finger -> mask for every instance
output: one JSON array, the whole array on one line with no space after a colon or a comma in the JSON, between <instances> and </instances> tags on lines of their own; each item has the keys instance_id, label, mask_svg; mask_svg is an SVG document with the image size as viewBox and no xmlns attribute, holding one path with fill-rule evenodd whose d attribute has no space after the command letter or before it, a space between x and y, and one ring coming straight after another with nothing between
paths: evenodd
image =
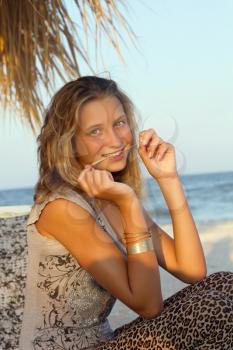
<instances>
[{"instance_id":1,"label":"finger","mask_svg":"<svg viewBox=\"0 0 233 350\"><path fill-rule=\"evenodd\" d=\"M95 187L97 191L102 188L103 188L103 184L107 183L106 182L106 177L104 173L106 172L103 170L98 170L95 172L95 176L94 180L95 184L96 187Z\"/></svg>"},{"instance_id":2,"label":"finger","mask_svg":"<svg viewBox=\"0 0 233 350\"><path fill-rule=\"evenodd\" d=\"M77 180L80 184L81 183L84 177L84 175L87 170L88 169L85 169L81 171L79 176Z\"/></svg>"},{"instance_id":3,"label":"finger","mask_svg":"<svg viewBox=\"0 0 233 350\"><path fill-rule=\"evenodd\" d=\"M158 149L164 142L160 137L156 136L155 136L149 144L148 149L147 148L149 158L152 158L157 151Z\"/></svg>"},{"instance_id":4,"label":"finger","mask_svg":"<svg viewBox=\"0 0 233 350\"><path fill-rule=\"evenodd\" d=\"M161 144L158 149L156 153L156 156L157 160L161 160L162 159L169 148L169 144L168 144L164 142L164 143Z\"/></svg>"},{"instance_id":5,"label":"finger","mask_svg":"<svg viewBox=\"0 0 233 350\"><path fill-rule=\"evenodd\" d=\"M147 146L149 142L152 138L155 133L153 129L150 129L140 132L139 140L141 145L145 146L145 147Z\"/></svg>"},{"instance_id":6,"label":"finger","mask_svg":"<svg viewBox=\"0 0 233 350\"><path fill-rule=\"evenodd\" d=\"M156 135L156 131L155 133L154 129L150 129L140 132L140 134L139 138L140 144L144 145L142 146L147 146L149 142L153 136L154 135Z\"/></svg>"},{"instance_id":7,"label":"finger","mask_svg":"<svg viewBox=\"0 0 233 350\"><path fill-rule=\"evenodd\" d=\"M87 184L87 182L84 176L84 174L81 174L78 179L78 183L82 190L88 194L90 196L89 188Z\"/></svg>"},{"instance_id":8,"label":"finger","mask_svg":"<svg viewBox=\"0 0 233 350\"><path fill-rule=\"evenodd\" d=\"M114 179L111 173L111 172L104 170L105 171L101 171L101 183L103 187L103 184L107 184L105 185L109 184L109 180L110 182L114 182Z\"/></svg>"},{"instance_id":9,"label":"finger","mask_svg":"<svg viewBox=\"0 0 233 350\"><path fill-rule=\"evenodd\" d=\"M90 166L85 166L85 167L81 172L77 180L79 181L77 182L82 182L86 174L87 173L94 170L94 168Z\"/></svg>"},{"instance_id":10,"label":"finger","mask_svg":"<svg viewBox=\"0 0 233 350\"><path fill-rule=\"evenodd\" d=\"M86 173L86 181L89 191L89 192L93 198L98 192L98 189L100 184L98 180L98 175L100 171L95 169L91 170Z\"/></svg>"},{"instance_id":11,"label":"finger","mask_svg":"<svg viewBox=\"0 0 233 350\"><path fill-rule=\"evenodd\" d=\"M108 178L112 181L114 181L114 179L111 173L110 172L106 172L108 173L106 174Z\"/></svg>"},{"instance_id":12,"label":"finger","mask_svg":"<svg viewBox=\"0 0 233 350\"><path fill-rule=\"evenodd\" d=\"M78 182L80 186L88 195L92 197L93 196L90 185L90 175L93 171L95 169L91 168L85 168L81 173L78 179Z\"/></svg>"},{"instance_id":13,"label":"finger","mask_svg":"<svg viewBox=\"0 0 233 350\"><path fill-rule=\"evenodd\" d=\"M98 196L99 193L103 187L103 184L106 184L109 180L114 181L112 174L110 172L103 170L93 169L93 171L90 171L86 173L86 181L89 193L90 193L92 197L94 197Z\"/></svg>"},{"instance_id":14,"label":"finger","mask_svg":"<svg viewBox=\"0 0 233 350\"><path fill-rule=\"evenodd\" d=\"M84 170L87 170L92 168L91 164L86 164L84 168Z\"/></svg>"}]
</instances>

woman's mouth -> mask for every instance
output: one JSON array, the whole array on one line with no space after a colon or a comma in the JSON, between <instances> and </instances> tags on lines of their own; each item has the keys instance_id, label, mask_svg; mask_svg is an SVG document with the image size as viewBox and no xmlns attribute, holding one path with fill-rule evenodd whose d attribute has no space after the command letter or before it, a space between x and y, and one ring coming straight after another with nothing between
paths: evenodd
<instances>
[{"instance_id":1,"label":"woman's mouth","mask_svg":"<svg viewBox=\"0 0 233 350\"><path fill-rule=\"evenodd\" d=\"M112 155L110 158L109 156L110 160L118 161L116 160L122 160L124 157L124 152L122 151L116 155Z\"/></svg>"},{"instance_id":2,"label":"woman's mouth","mask_svg":"<svg viewBox=\"0 0 233 350\"><path fill-rule=\"evenodd\" d=\"M134 145L128 145L124 146L121 150L116 151L112 153L104 154L100 155L103 157L100 159L95 161L90 165L94 166L100 163L106 159L114 160L115 161L122 160L124 156L124 151L126 151L135 146L136 146L136 144Z\"/></svg>"},{"instance_id":3,"label":"woman's mouth","mask_svg":"<svg viewBox=\"0 0 233 350\"><path fill-rule=\"evenodd\" d=\"M105 157L105 159L108 159L114 161L118 161L123 159L124 158L124 154L125 146L124 148L115 152L107 154L101 155Z\"/></svg>"},{"instance_id":4,"label":"woman's mouth","mask_svg":"<svg viewBox=\"0 0 233 350\"><path fill-rule=\"evenodd\" d=\"M111 157L109 158L116 157L122 155L123 155L123 150L124 152L125 147L120 150L116 151L112 153L104 154L102 154L102 156L107 158Z\"/></svg>"}]
</instances>

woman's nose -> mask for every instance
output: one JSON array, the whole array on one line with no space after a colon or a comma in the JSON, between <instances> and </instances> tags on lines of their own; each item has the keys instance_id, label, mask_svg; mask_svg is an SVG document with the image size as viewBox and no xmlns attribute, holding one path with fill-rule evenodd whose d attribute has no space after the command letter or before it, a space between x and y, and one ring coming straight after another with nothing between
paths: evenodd
<instances>
[{"instance_id":1,"label":"woman's nose","mask_svg":"<svg viewBox=\"0 0 233 350\"><path fill-rule=\"evenodd\" d=\"M114 129L107 131L106 139L106 143L110 144L108 145L118 146L122 144L122 141L120 136Z\"/></svg>"}]
</instances>

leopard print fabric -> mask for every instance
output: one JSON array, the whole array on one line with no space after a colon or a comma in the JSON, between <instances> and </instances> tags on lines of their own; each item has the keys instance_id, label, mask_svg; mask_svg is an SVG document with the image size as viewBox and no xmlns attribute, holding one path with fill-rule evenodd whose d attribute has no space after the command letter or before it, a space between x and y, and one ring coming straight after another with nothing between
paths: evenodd
<instances>
[{"instance_id":1,"label":"leopard print fabric","mask_svg":"<svg viewBox=\"0 0 233 350\"><path fill-rule=\"evenodd\" d=\"M169 298L164 301L164 310L160 315L152 319L145 319L140 316L134 320L127 324L115 329L113 339L98 346L95 350L138 350L142 349L155 350L221 350L233 350L233 272L218 272L212 274L195 284L186 287Z\"/></svg>"}]
</instances>

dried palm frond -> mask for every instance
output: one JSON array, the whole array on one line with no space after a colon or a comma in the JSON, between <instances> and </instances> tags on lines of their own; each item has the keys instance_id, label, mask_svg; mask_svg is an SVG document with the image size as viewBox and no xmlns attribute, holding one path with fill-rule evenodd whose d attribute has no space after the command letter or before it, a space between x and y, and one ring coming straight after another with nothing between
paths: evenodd
<instances>
[{"instance_id":1,"label":"dried palm frond","mask_svg":"<svg viewBox=\"0 0 233 350\"><path fill-rule=\"evenodd\" d=\"M0 0L0 102L4 109L11 107L19 112L23 120L28 122L35 133L35 126L41 126L43 109L43 105L40 88L50 96L53 92L54 76L59 76L64 82L68 79L73 79L80 76L80 59L82 59L94 74L92 66L83 42L88 40L89 34L93 30L96 46L98 48L101 33L105 34L118 54L122 58L119 41L123 39L118 28L122 27L134 44L135 36L118 6L125 6L125 0L73 0L74 9L77 10L77 25L72 19L63 0Z\"/></svg>"}]
</instances>

